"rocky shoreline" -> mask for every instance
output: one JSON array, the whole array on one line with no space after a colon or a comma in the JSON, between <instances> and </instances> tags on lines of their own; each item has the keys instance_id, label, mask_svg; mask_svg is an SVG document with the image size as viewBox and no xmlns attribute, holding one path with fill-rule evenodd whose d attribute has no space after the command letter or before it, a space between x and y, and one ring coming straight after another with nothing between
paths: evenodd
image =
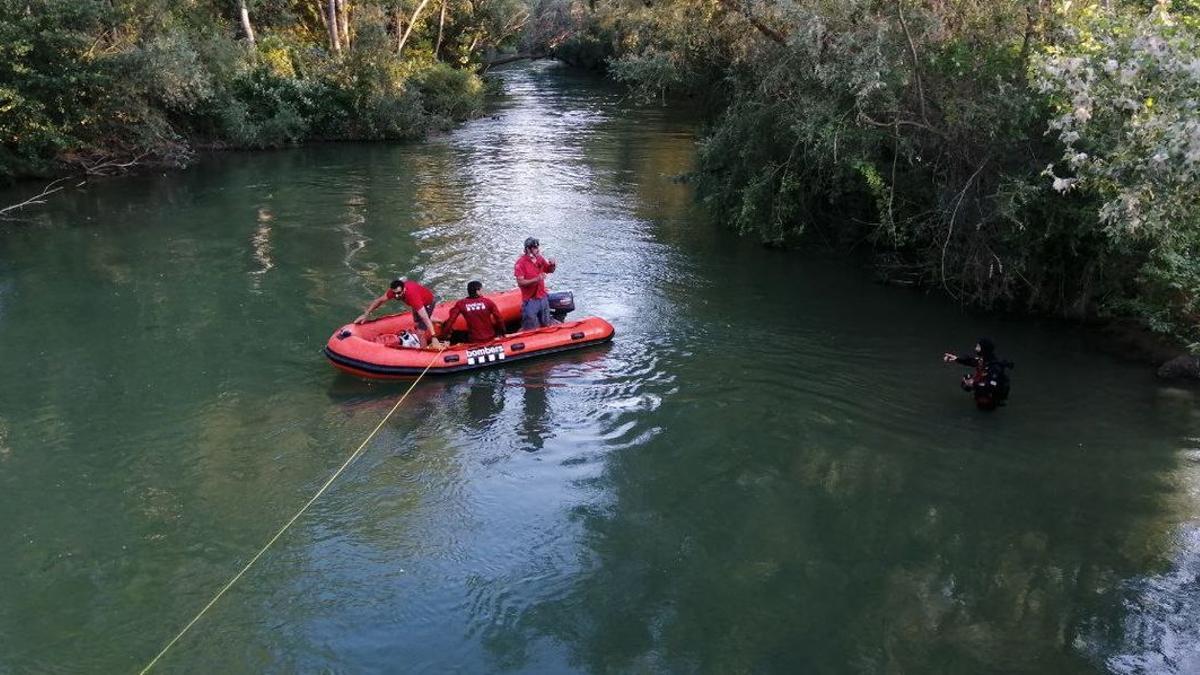
<instances>
[{"instance_id":1,"label":"rocky shoreline","mask_svg":"<svg viewBox=\"0 0 1200 675\"><path fill-rule=\"evenodd\" d=\"M1129 319L1095 320L1088 323L1096 330L1090 332L1095 336L1094 345L1102 351L1123 358L1155 366L1157 377L1166 380L1200 383L1200 358L1190 353L1185 346L1166 336L1153 332L1139 322Z\"/></svg>"}]
</instances>

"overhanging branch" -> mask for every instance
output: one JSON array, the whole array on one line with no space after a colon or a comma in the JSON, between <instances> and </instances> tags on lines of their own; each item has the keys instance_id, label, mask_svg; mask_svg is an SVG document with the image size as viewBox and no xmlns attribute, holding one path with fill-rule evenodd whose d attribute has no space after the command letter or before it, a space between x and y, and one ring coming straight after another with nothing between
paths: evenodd
<instances>
[{"instance_id":1,"label":"overhanging branch","mask_svg":"<svg viewBox=\"0 0 1200 675\"><path fill-rule=\"evenodd\" d=\"M781 32L767 25L760 20L753 16L734 0L718 0L724 5L740 15L762 34L778 44L784 45L787 40L787 36Z\"/></svg>"}]
</instances>

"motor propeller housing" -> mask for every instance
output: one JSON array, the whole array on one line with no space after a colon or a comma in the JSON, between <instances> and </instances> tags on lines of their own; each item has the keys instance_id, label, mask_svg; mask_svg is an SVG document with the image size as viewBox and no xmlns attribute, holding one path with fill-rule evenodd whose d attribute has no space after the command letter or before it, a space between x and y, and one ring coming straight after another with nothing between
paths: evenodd
<instances>
[{"instance_id":1,"label":"motor propeller housing","mask_svg":"<svg viewBox=\"0 0 1200 675\"><path fill-rule=\"evenodd\" d=\"M568 313L575 310L575 305L572 291L556 291L548 294L548 302L551 313L554 319L561 322L564 321Z\"/></svg>"}]
</instances>

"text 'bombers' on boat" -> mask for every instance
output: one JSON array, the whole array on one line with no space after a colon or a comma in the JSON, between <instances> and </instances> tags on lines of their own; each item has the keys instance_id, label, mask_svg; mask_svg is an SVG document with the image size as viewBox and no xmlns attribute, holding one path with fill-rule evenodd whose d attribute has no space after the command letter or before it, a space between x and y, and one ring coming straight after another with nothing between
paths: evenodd
<instances>
[{"instance_id":1,"label":"text 'bombers' on boat","mask_svg":"<svg viewBox=\"0 0 1200 675\"><path fill-rule=\"evenodd\" d=\"M566 313L574 309L573 297L569 291L550 294L551 310L561 323L552 326L514 333L486 342L456 342L440 353L434 348L402 348L399 336L415 327L411 312L387 316L360 324L347 324L338 329L329 339L323 351L333 364L341 370L362 377L380 379L412 377L428 369L429 374L460 372L593 345L612 340L614 327L601 317L587 317L577 321L565 321ZM484 295L495 302L506 325L519 324L521 317L521 293L519 289ZM437 305L431 317L435 325L442 325L447 318L455 302L444 302ZM455 332L467 330L465 318L460 315L452 327Z\"/></svg>"}]
</instances>

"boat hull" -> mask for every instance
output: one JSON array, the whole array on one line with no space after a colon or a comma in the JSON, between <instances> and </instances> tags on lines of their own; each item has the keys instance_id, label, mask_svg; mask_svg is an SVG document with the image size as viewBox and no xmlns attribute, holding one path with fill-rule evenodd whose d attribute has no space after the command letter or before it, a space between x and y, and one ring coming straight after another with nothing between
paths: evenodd
<instances>
[{"instance_id":1,"label":"boat hull","mask_svg":"<svg viewBox=\"0 0 1200 675\"><path fill-rule=\"evenodd\" d=\"M411 330L414 324L410 311L363 323L343 325L329 337L323 352L335 367L358 377L373 379L402 379L414 377L426 371L430 374L450 374L507 364L511 362L579 349L611 341L615 331L611 324L599 317L588 317L543 328L513 333L499 339L477 343L456 343L444 350L430 349L396 348L391 337L404 330ZM521 308L520 291L514 290L488 295L497 305L506 323L517 321ZM454 302L438 304L432 315L435 325L442 326ZM460 316L453 327L457 330L465 330L465 320Z\"/></svg>"}]
</instances>

